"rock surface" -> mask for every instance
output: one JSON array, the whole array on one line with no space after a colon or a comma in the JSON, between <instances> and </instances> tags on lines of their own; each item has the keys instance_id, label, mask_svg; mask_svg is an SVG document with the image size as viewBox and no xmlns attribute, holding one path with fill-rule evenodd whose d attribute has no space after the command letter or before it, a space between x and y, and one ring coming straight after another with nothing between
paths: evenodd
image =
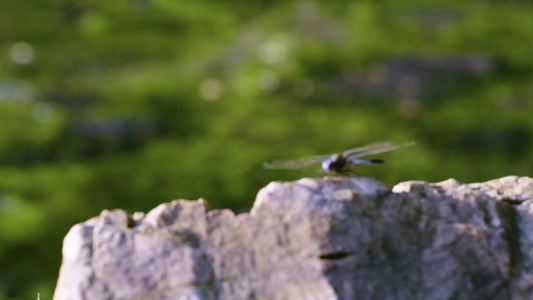
<instances>
[{"instance_id":1,"label":"rock surface","mask_svg":"<svg viewBox=\"0 0 533 300\"><path fill-rule=\"evenodd\" d=\"M181 200L162 204L145 215L140 213L129 216L122 210L103 211L100 216L74 226L64 240L62 264L54 299L304 299L533 299L533 178L511 176L482 183L462 184L452 179L434 184L412 181L398 184L392 190L369 177L341 177L305 178L292 183L273 182L260 191L250 213L235 215L229 210L206 211L204 200L192 201Z\"/></svg>"}]
</instances>

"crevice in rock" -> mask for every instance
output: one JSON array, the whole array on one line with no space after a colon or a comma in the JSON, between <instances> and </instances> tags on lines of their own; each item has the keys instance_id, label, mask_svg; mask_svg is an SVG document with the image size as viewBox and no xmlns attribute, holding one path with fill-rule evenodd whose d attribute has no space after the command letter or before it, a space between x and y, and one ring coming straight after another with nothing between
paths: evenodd
<instances>
[{"instance_id":1,"label":"crevice in rock","mask_svg":"<svg viewBox=\"0 0 533 300\"><path fill-rule=\"evenodd\" d=\"M518 213L516 210L515 205L506 201L504 202L499 202L503 204L497 206L498 210L504 221L504 231L502 237L507 242L508 246L509 260L509 275L511 280L519 274L519 268L521 261L521 257L520 230L518 223Z\"/></svg>"},{"instance_id":2,"label":"crevice in rock","mask_svg":"<svg viewBox=\"0 0 533 300\"><path fill-rule=\"evenodd\" d=\"M136 227L137 223L134 219L132 215L128 214L127 217L127 228L134 228Z\"/></svg>"},{"instance_id":3,"label":"crevice in rock","mask_svg":"<svg viewBox=\"0 0 533 300\"><path fill-rule=\"evenodd\" d=\"M325 260L339 260L351 255L353 253L346 251L335 251L337 252L332 252L324 253L319 255L319 258Z\"/></svg>"},{"instance_id":4,"label":"crevice in rock","mask_svg":"<svg viewBox=\"0 0 533 300\"><path fill-rule=\"evenodd\" d=\"M502 199L501 200L501 201L510 205L515 205L513 206L519 205L525 201L521 200L514 199L508 198L504 198Z\"/></svg>"}]
</instances>

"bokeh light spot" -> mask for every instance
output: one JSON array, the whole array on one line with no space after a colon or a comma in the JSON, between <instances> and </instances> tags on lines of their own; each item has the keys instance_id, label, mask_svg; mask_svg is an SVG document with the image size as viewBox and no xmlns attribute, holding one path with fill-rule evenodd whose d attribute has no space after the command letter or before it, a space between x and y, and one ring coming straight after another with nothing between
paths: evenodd
<instances>
[{"instance_id":1,"label":"bokeh light spot","mask_svg":"<svg viewBox=\"0 0 533 300\"><path fill-rule=\"evenodd\" d=\"M270 70L263 71L259 78L259 86L262 90L267 91L275 91L279 86L279 79L278 75L274 72Z\"/></svg>"},{"instance_id":2,"label":"bokeh light spot","mask_svg":"<svg viewBox=\"0 0 533 300\"><path fill-rule=\"evenodd\" d=\"M10 53L11 59L14 63L21 64L26 64L30 63L33 59L34 53L33 47L28 43L24 42L17 42L12 45L10 49Z\"/></svg>"},{"instance_id":3,"label":"bokeh light spot","mask_svg":"<svg viewBox=\"0 0 533 300\"><path fill-rule=\"evenodd\" d=\"M259 59L265 63L272 64L276 64L285 61L288 55L288 49L283 43L279 42L267 42L260 45L257 52Z\"/></svg>"},{"instance_id":4,"label":"bokeh light spot","mask_svg":"<svg viewBox=\"0 0 533 300\"><path fill-rule=\"evenodd\" d=\"M219 80L213 79L205 79L200 85L199 90L200 96L204 99L208 101L214 101L218 99L221 95L223 91L223 87Z\"/></svg>"},{"instance_id":5,"label":"bokeh light spot","mask_svg":"<svg viewBox=\"0 0 533 300\"><path fill-rule=\"evenodd\" d=\"M41 102L34 104L33 111L33 116L35 120L41 123L44 123L50 121L53 115L54 111L54 109L50 104L42 102Z\"/></svg>"}]
</instances>

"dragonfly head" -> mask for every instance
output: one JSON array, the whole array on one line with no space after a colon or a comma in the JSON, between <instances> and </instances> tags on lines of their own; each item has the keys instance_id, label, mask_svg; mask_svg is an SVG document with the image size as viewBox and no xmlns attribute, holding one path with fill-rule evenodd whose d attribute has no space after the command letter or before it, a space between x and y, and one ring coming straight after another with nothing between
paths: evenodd
<instances>
[{"instance_id":1,"label":"dragonfly head","mask_svg":"<svg viewBox=\"0 0 533 300\"><path fill-rule=\"evenodd\" d=\"M330 173L341 173L346 168L348 163L347 158L340 154L334 154L328 159L323 161L322 164L322 169L327 172Z\"/></svg>"}]
</instances>

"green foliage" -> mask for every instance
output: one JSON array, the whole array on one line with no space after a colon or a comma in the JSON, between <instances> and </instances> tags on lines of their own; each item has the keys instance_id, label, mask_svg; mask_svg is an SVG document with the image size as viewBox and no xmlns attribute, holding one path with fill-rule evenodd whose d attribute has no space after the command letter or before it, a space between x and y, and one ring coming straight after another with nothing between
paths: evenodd
<instances>
[{"instance_id":1,"label":"green foliage","mask_svg":"<svg viewBox=\"0 0 533 300\"><path fill-rule=\"evenodd\" d=\"M38 291L44 299L51 299L61 257L61 241L71 226L96 215L103 209L123 208L130 212L147 211L162 202L178 198L192 199L205 198L213 208L249 209L258 190L272 180L292 180L321 173L263 170L262 161L331 153L377 141L416 142L416 146L381 155L388 163L381 166L362 166L357 170L392 185L398 181L415 179L437 181L453 177L463 182L481 181L507 175L530 175L533 169L531 161L533 124L531 41L533 34L532 5L523 1L443 1L430 2L396 0L323 3L308 1L210 1L138 0L126 2L18 1L6 0L0 13L0 273L0 299L33 299Z\"/></svg>"}]
</instances>

